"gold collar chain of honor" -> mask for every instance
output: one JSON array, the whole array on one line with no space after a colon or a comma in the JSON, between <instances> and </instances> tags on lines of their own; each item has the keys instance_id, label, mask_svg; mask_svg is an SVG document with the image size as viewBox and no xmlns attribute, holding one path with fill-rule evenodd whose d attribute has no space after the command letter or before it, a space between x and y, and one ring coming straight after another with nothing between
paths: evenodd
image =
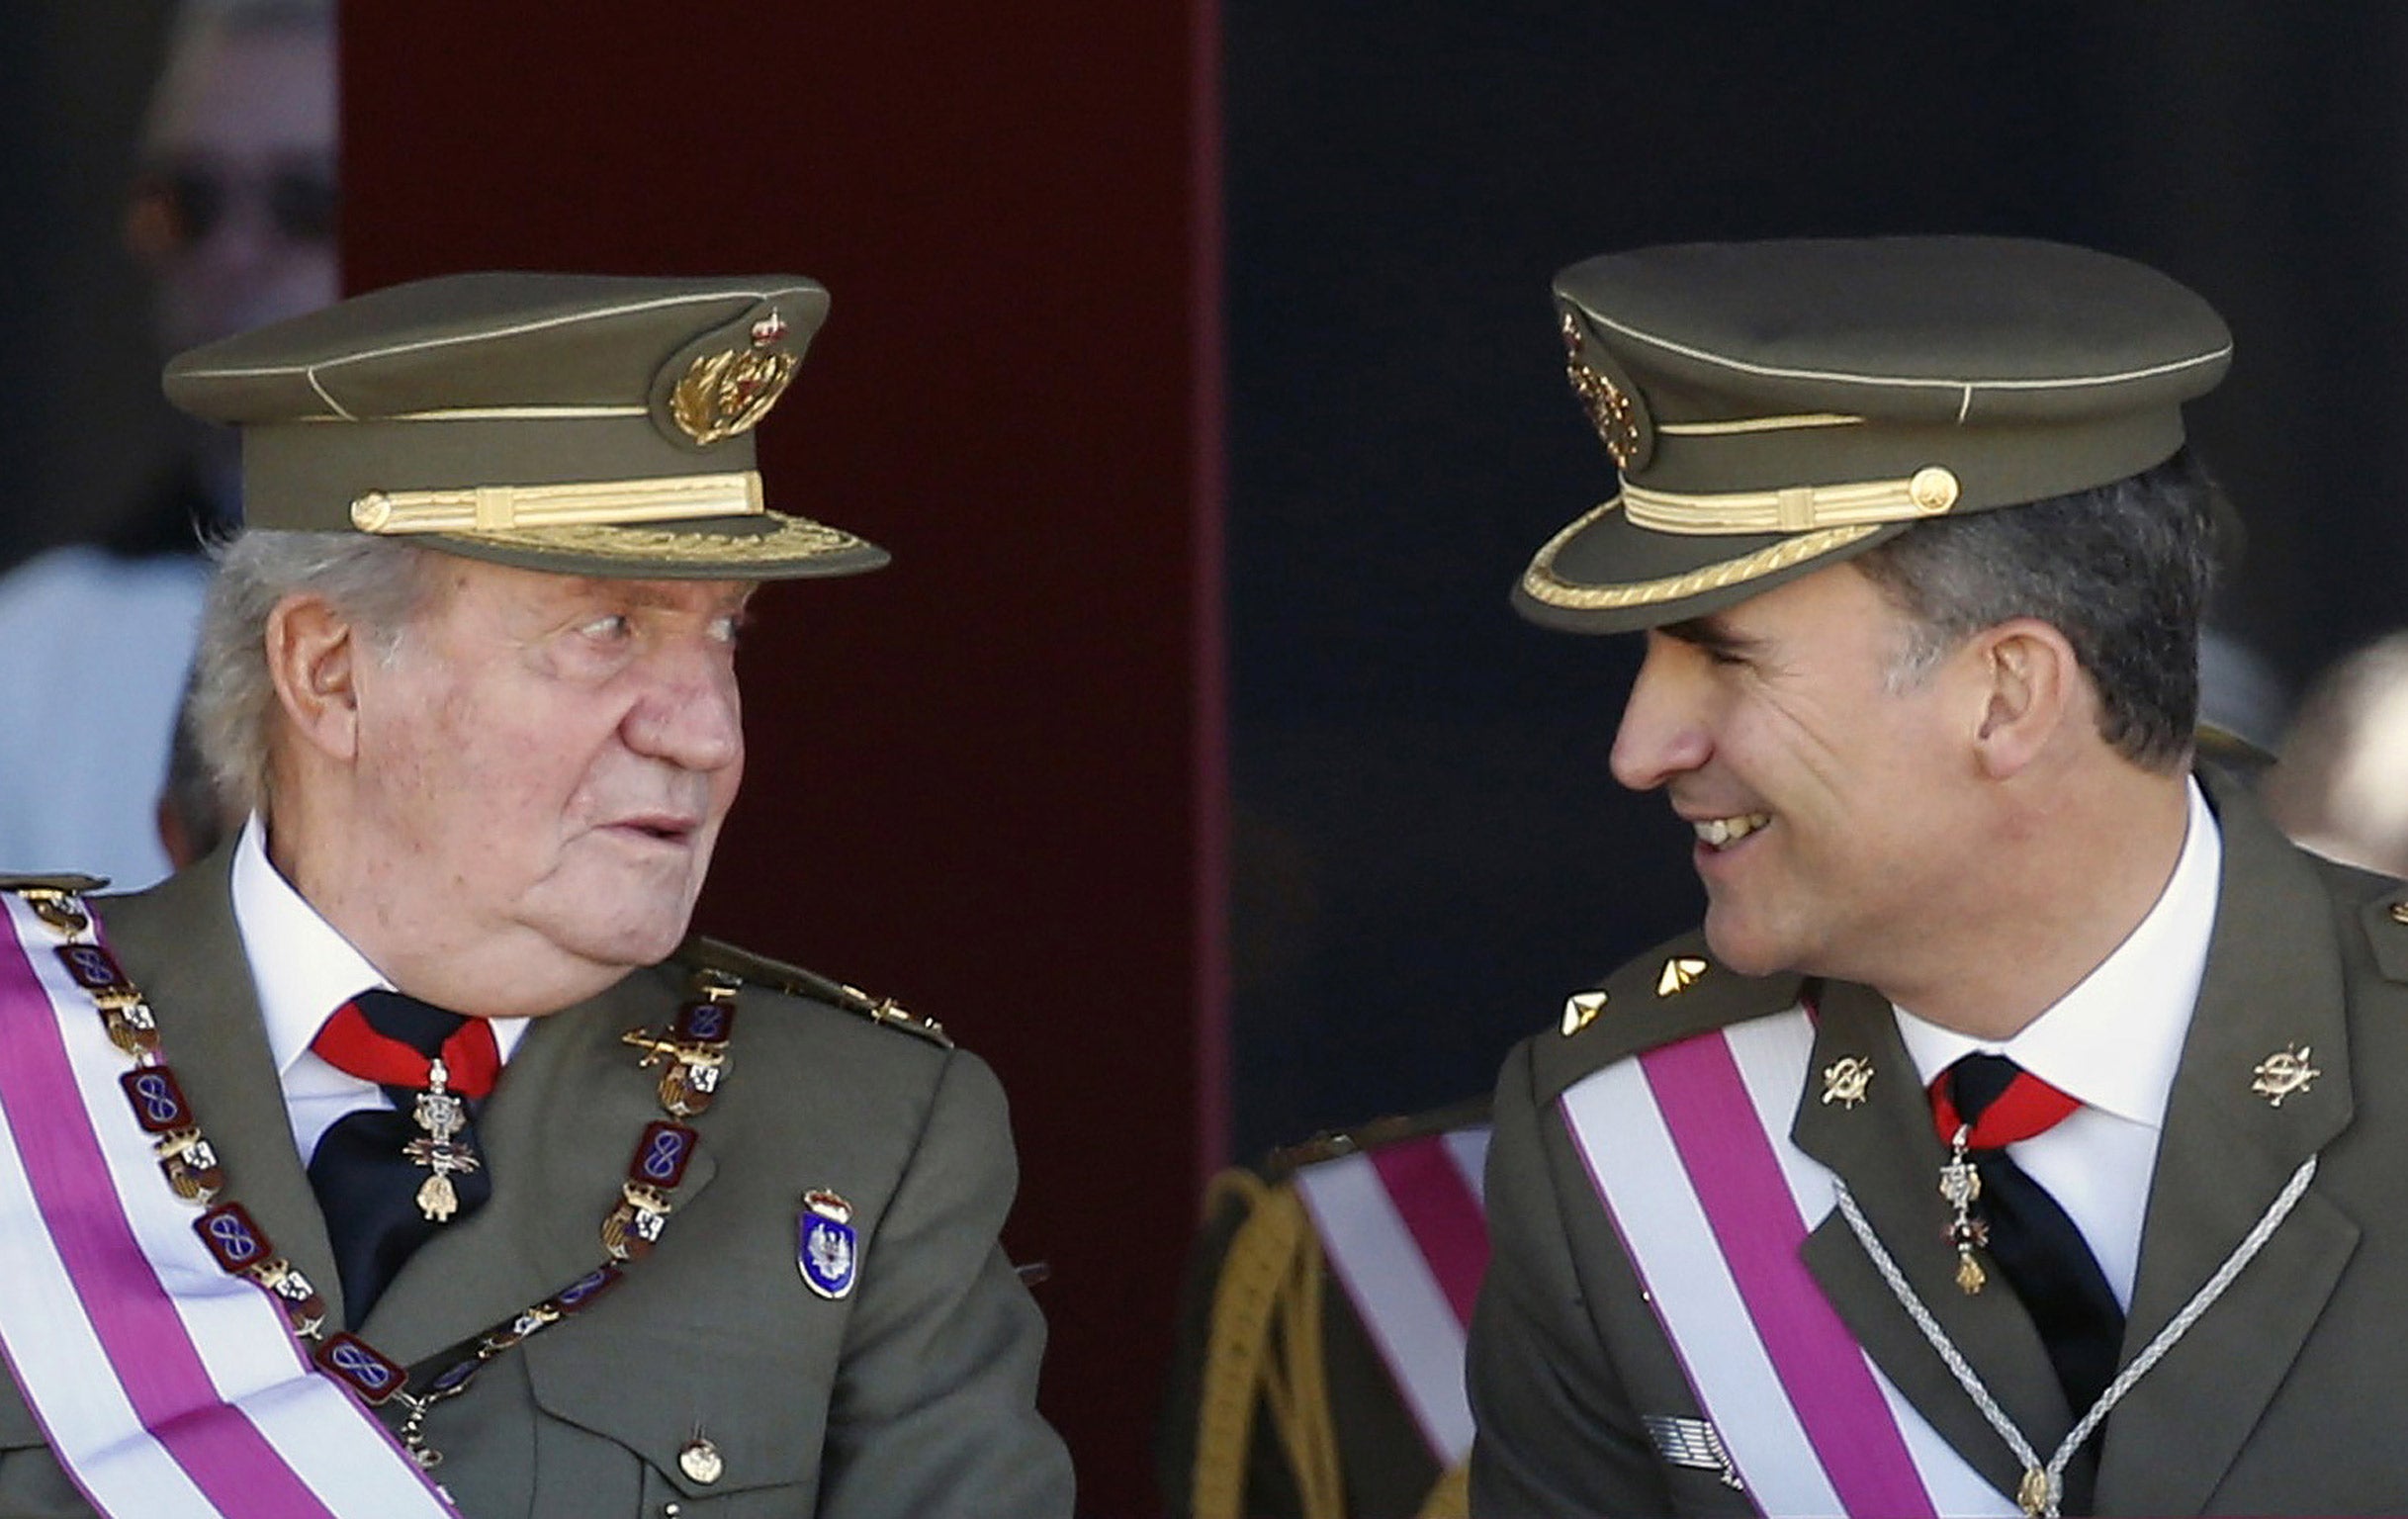
<instances>
[{"instance_id":1,"label":"gold collar chain of honor","mask_svg":"<svg viewBox=\"0 0 2408 1519\"><path fill-rule=\"evenodd\" d=\"M154 1017L144 997L91 931L92 915L77 895L64 890L23 887L19 893L61 940L55 951L70 975L93 1000L110 1039L133 1063L121 1082L175 1196L203 1208L193 1227L223 1272L252 1280L275 1297L314 1365L373 1407L397 1398L407 1411L399 1436L419 1468L431 1471L443 1458L424 1438L423 1423L430 1408L464 1391L488 1362L593 1302L620 1280L623 1267L647 1255L664 1231L674 1192L699 1144L699 1133L680 1121L710 1107L726 1068L740 980L700 967L666 1038L644 1028L623 1033L621 1041L644 1050L641 1067L667 1062L657 1089L666 1119L652 1120L642 1132L620 1193L599 1229L606 1261L567 1287L435 1357L445 1368L410 1387L410 1372L352 1332L325 1333L326 1304L308 1279L281 1255L239 1203L225 1196L223 1172L162 1053Z\"/></svg>"}]
</instances>

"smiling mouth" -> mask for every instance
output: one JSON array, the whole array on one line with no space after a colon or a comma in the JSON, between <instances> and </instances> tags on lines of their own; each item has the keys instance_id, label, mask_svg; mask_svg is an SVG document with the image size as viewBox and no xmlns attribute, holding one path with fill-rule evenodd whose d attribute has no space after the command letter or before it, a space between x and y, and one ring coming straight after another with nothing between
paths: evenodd
<instances>
[{"instance_id":1,"label":"smiling mouth","mask_svg":"<svg viewBox=\"0 0 2408 1519\"><path fill-rule=\"evenodd\" d=\"M1770 824L1772 819L1770 814L1760 812L1722 818L1693 820L1692 827L1700 844L1711 849L1728 848Z\"/></svg>"}]
</instances>

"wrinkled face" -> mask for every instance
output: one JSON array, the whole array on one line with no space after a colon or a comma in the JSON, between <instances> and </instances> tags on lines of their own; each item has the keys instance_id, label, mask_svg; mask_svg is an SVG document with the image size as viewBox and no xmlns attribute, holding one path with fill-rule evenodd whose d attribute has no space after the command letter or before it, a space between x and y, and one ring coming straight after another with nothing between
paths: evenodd
<instances>
[{"instance_id":1,"label":"wrinkled face","mask_svg":"<svg viewBox=\"0 0 2408 1519\"><path fill-rule=\"evenodd\" d=\"M1674 811L1695 829L1694 863L1709 895L1706 936L1719 958L1747 975L1792 970L1882 984L1883 971L1935 914L1954 912L1963 872L1951 867L1977 795L1968 742L1981 717L1956 659L1912 681L1893 678L1909 624L1875 584L1843 563L1783 584L1722 612L1649 632L1647 656L1626 707L1611 760L1617 779L1638 790L1664 787Z\"/></svg>"},{"instance_id":2,"label":"wrinkled face","mask_svg":"<svg viewBox=\"0 0 2408 1519\"><path fill-rule=\"evenodd\" d=\"M421 945L498 946L534 966L553 956L623 968L660 960L681 939L742 771L743 742L734 655L749 582L588 580L433 555L437 587L389 662L369 657L358 666L358 749L351 833L372 876L367 899L400 907Z\"/></svg>"}]
</instances>

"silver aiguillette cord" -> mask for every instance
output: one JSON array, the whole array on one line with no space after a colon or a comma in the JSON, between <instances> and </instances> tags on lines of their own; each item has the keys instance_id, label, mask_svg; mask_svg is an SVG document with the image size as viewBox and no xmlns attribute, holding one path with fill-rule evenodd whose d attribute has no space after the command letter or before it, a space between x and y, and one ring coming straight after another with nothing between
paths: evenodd
<instances>
[{"instance_id":1,"label":"silver aiguillette cord","mask_svg":"<svg viewBox=\"0 0 2408 1519\"><path fill-rule=\"evenodd\" d=\"M1917 1294L1870 1225L1844 1183L1833 1180L1837 1205L1855 1236L1899 1301L1973 1402L2025 1470L2018 1500L2027 1515L2055 1519L2060 1511L2063 1472L2073 1456L2134 1385L2158 1363L2220 1296L2292 1209L2316 1174L2317 1156L2305 1159L2251 1230L2185 1305L2114 1379L2044 1465Z\"/></svg>"}]
</instances>

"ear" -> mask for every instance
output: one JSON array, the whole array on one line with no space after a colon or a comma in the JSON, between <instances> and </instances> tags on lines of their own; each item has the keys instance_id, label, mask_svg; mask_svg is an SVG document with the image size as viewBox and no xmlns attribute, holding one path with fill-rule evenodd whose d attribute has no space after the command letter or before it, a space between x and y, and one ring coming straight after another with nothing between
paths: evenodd
<instances>
[{"instance_id":1,"label":"ear","mask_svg":"<svg viewBox=\"0 0 2408 1519\"><path fill-rule=\"evenodd\" d=\"M2006 779L2019 773L2039 758L2080 713L2087 685L2071 644L2057 628L2035 618L2010 619L1976 636L1967 652L1975 662L1984 701L1975 741L1981 764L1993 778Z\"/></svg>"},{"instance_id":2,"label":"ear","mask_svg":"<svg viewBox=\"0 0 2408 1519\"><path fill-rule=\"evenodd\" d=\"M358 742L358 642L351 627L319 596L302 592L279 601L266 620L265 638L268 671L291 731L305 744L331 760L346 763L356 758Z\"/></svg>"}]
</instances>

